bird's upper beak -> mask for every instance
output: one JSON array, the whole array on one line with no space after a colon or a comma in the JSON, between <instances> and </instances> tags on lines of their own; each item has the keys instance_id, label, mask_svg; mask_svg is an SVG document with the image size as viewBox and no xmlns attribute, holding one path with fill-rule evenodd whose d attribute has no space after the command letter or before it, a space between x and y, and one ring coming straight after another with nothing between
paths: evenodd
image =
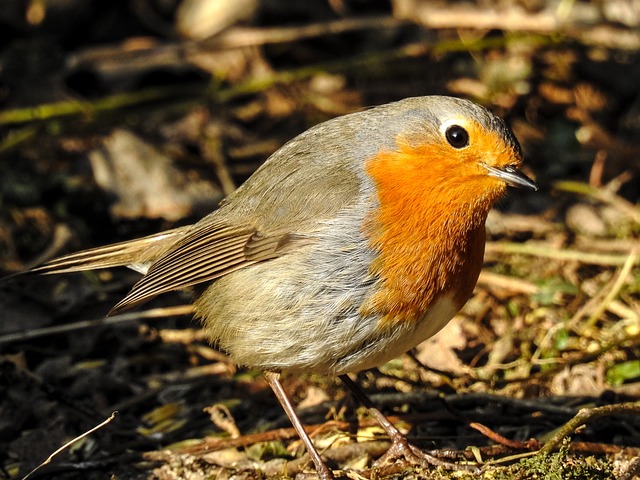
<instances>
[{"instance_id":1,"label":"bird's upper beak","mask_svg":"<svg viewBox=\"0 0 640 480\"><path fill-rule=\"evenodd\" d=\"M538 187L535 182L522 172L515 167L510 165L501 168L484 165L484 166L488 171L490 176L497 178L514 187L525 187L537 191Z\"/></svg>"}]
</instances>

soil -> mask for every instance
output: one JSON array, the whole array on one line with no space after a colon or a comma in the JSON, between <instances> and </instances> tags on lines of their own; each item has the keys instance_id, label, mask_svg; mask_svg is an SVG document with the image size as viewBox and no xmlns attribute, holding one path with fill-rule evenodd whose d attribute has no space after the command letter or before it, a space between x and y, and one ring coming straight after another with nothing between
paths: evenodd
<instances>
[{"instance_id":1,"label":"soil","mask_svg":"<svg viewBox=\"0 0 640 480\"><path fill-rule=\"evenodd\" d=\"M337 379L314 376L286 376L283 383L332 468L350 478L632 478L639 469L640 288L640 13L635 2L470 1L466 2L319 0L304 2L219 2L224 11L210 15L190 1L72 2L4 2L0 11L0 273L9 276L0 282L0 478L36 478L59 479L139 479L274 478L314 471L301 444L260 372L239 368L209 343L189 313L190 292L167 293L135 311L104 317L140 276L131 270L113 269L55 276L15 275L64 253L147 235L193 222L211 210L287 140L325 119L410 96L444 94L470 98L506 118L524 148L527 172L540 186L538 193L513 189L489 216L485 267L472 299L439 335L377 370L358 373L357 381L413 443L457 467L426 467L401 460L380 466L372 464L389 448L388 439L364 409L357 406Z\"/></svg>"}]
</instances>

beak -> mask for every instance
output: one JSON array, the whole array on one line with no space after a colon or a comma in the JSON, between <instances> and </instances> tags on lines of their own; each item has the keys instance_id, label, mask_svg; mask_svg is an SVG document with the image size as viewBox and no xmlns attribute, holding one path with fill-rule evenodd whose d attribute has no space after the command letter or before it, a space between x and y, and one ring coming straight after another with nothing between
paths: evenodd
<instances>
[{"instance_id":1,"label":"beak","mask_svg":"<svg viewBox=\"0 0 640 480\"><path fill-rule=\"evenodd\" d=\"M510 165L500 168L483 165L488 171L489 176L497 178L514 187L523 187L528 188L534 191L538 191L538 187L535 182L515 167Z\"/></svg>"}]
</instances>

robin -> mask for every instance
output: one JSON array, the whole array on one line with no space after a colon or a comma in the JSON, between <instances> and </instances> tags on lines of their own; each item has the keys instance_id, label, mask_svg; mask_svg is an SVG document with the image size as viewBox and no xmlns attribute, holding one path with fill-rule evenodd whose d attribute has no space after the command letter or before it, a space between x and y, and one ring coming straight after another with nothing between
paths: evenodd
<instances>
[{"instance_id":1,"label":"robin","mask_svg":"<svg viewBox=\"0 0 640 480\"><path fill-rule=\"evenodd\" d=\"M126 265L145 274L110 314L130 309L162 293L195 286L194 310L211 340L239 365L261 369L306 447L322 480L334 478L307 434L280 382L281 372L336 375L375 416L390 436L392 445L387 457L402 456L425 464L439 461L416 448L383 416L347 374L382 365L438 332L470 298L482 266L485 243L485 222L490 208L505 192L508 185L536 190L536 184L521 172L522 153L516 138L501 119L471 101L441 96L413 97L329 120L302 133L279 149L238 189L221 202L221 207L195 224L141 238L65 256L34 269L48 274Z\"/></svg>"}]
</instances>

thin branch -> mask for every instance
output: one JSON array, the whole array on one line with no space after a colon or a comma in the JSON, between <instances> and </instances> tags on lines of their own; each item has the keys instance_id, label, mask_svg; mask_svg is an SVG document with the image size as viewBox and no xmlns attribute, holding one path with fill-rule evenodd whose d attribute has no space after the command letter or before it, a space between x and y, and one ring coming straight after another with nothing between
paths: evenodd
<instances>
[{"instance_id":1,"label":"thin branch","mask_svg":"<svg viewBox=\"0 0 640 480\"><path fill-rule=\"evenodd\" d=\"M105 426L109 423L114 420L118 413L116 410L108 418L99 424L87 431L71 440L59 448L51 454L48 458L22 478L22 480L26 480L36 472L43 467L51 462L55 456L59 454L79 441L85 438L96 431Z\"/></svg>"},{"instance_id":2,"label":"thin branch","mask_svg":"<svg viewBox=\"0 0 640 480\"><path fill-rule=\"evenodd\" d=\"M617 297L621 290L627 282L628 277L633 267L638 261L638 251L634 249L630 254L627 261L621 269L617 277L611 286L608 292L601 303L596 308L589 317L586 322L587 327L593 326L596 322L608 308L611 302Z\"/></svg>"},{"instance_id":3,"label":"thin branch","mask_svg":"<svg viewBox=\"0 0 640 480\"><path fill-rule=\"evenodd\" d=\"M525 244L509 242L488 242L486 246L486 254L516 254L541 257L561 261L576 261L583 264L587 264L605 266L621 266L626 264L629 258L630 252L626 254L603 254L578 250L562 249L546 244L530 242ZM635 263L637 263L640 259L636 256Z\"/></svg>"},{"instance_id":4,"label":"thin branch","mask_svg":"<svg viewBox=\"0 0 640 480\"><path fill-rule=\"evenodd\" d=\"M619 211L627 216L631 220L640 224L640 208L618 195L610 189L606 188L596 188L584 183L572 181L560 181L553 184L554 188L558 190L585 196L609 205L615 208Z\"/></svg>"},{"instance_id":5,"label":"thin branch","mask_svg":"<svg viewBox=\"0 0 640 480\"><path fill-rule=\"evenodd\" d=\"M192 305L183 305L179 306L153 309L138 312L132 312L101 318L76 322L68 324L25 331L0 336L0 345L15 342L20 342L51 335L55 335L100 326L111 325L144 319L159 318L164 318L172 316L189 315L193 313L193 309Z\"/></svg>"},{"instance_id":6,"label":"thin branch","mask_svg":"<svg viewBox=\"0 0 640 480\"><path fill-rule=\"evenodd\" d=\"M573 435L580 426L599 418L619 414L640 414L640 402L627 402L623 403L592 408L581 408L578 412L571 420L561 427L553 437L540 449L540 453L545 454L549 454L558 448L565 438Z\"/></svg>"},{"instance_id":7,"label":"thin branch","mask_svg":"<svg viewBox=\"0 0 640 480\"><path fill-rule=\"evenodd\" d=\"M396 2L397 6L395 13L397 17L414 21L427 28L434 29L502 30L508 32L533 32L552 35L562 35L579 41L587 45L597 45L602 47L635 50L640 47L640 32L636 25L625 26L615 25L602 16L593 3L574 5L568 12L561 12L552 8L546 8L537 12L532 12L519 7L491 8L484 5L476 8L468 4L447 6L438 6L431 2L408 0L403 2Z\"/></svg>"}]
</instances>

